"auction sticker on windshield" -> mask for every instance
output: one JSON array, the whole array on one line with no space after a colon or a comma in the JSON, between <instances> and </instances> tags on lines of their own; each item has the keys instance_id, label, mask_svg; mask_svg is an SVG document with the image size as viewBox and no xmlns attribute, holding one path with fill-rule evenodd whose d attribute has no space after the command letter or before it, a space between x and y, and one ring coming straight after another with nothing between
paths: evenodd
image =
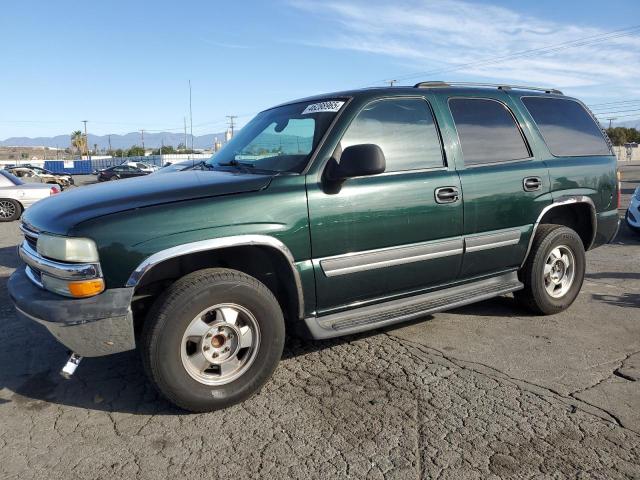
<instances>
[{"instance_id":1,"label":"auction sticker on windshield","mask_svg":"<svg viewBox=\"0 0 640 480\"><path fill-rule=\"evenodd\" d=\"M344 105L345 101L326 101L309 105L308 105L302 113L302 115L315 113L326 112L337 112Z\"/></svg>"}]
</instances>

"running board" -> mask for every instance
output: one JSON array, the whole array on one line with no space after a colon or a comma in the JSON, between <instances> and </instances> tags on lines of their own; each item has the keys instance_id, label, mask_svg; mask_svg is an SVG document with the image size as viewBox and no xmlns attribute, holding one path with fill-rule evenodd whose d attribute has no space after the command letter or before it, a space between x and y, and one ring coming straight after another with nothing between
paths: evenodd
<instances>
[{"instance_id":1,"label":"running board","mask_svg":"<svg viewBox=\"0 0 640 480\"><path fill-rule=\"evenodd\" d=\"M433 313L455 308L519 290L523 288L523 284L517 279L517 272L514 271L495 277L427 293L377 304L319 317L309 317L304 320L309 331L314 339L322 339L331 338L383 327Z\"/></svg>"}]
</instances>

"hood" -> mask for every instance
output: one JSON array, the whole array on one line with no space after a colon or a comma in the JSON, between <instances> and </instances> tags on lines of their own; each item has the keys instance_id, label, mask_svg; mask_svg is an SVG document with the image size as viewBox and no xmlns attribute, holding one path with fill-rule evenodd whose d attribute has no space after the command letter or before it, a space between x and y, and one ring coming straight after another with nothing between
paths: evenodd
<instances>
[{"instance_id":1,"label":"hood","mask_svg":"<svg viewBox=\"0 0 640 480\"><path fill-rule=\"evenodd\" d=\"M261 175L221 171L188 171L164 175L153 175L75 188L68 190L37 203L24 214L23 221L38 230L62 235L66 235L75 226L87 220L124 211L162 204L230 194L258 191L268 186L272 177L268 175Z\"/></svg>"}]
</instances>

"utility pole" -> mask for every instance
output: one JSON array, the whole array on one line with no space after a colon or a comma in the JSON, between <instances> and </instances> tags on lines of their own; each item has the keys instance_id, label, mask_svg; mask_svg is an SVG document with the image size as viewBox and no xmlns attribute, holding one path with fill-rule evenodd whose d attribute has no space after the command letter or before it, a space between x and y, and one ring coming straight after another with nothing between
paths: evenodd
<instances>
[{"instance_id":1,"label":"utility pole","mask_svg":"<svg viewBox=\"0 0 640 480\"><path fill-rule=\"evenodd\" d=\"M144 129L142 129L140 130L141 134L141 140L143 151L145 150L144 135Z\"/></svg>"},{"instance_id":2,"label":"utility pole","mask_svg":"<svg viewBox=\"0 0 640 480\"><path fill-rule=\"evenodd\" d=\"M238 118L236 115L228 115L225 117L229 119L228 122L231 134L231 138L233 138L235 129L235 119Z\"/></svg>"},{"instance_id":3,"label":"utility pole","mask_svg":"<svg viewBox=\"0 0 640 480\"><path fill-rule=\"evenodd\" d=\"M617 120L617 117L609 117L611 118L607 118L605 119L609 121L609 129L613 128L612 127L612 122L613 120Z\"/></svg>"},{"instance_id":4,"label":"utility pole","mask_svg":"<svg viewBox=\"0 0 640 480\"><path fill-rule=\"evenodd\" d=\"M389 83L389 86L393 87L396 82L397 84L397 80L390 80L386 82Z\"/></svg>"},{"instance_id":5,"label":"utility pole","mask_svg":"<svg viewBox=\"0 0 640 480\"><path fill-rule=\"evenodd\" d=\"M187 132L186 121L186 117L183 117L184 121L184 141L183 143L185 151L187 148Z\"/></svg>"},{"instance_id":6,"label":"utility pole","mask_svg":"<svg viewBox=\"0 0 640 480\"><path fill-rule=\"evenodd\" d=\"M88 120L83 120L84 126L85 146L85 150L89 161L91 158L88 147L88 143L87 124Z\"/></svg>"},{"instance_id":7,"label":"utility pole","mask_svg":"<svg viewBox=\"0 0 640 480\"><path fill-rule=\"evenodd\" d=\"M192 95L191 82L189 79L189 102L190 122L190 126L191 146L191 150L193 151L194 144L193 133L193 128L192 107Z\"/></svg>"},{"instance_id":8,"label":"utility pole","mask_svg":"<svg viewBox=\"0 0 640 480\"><path fill-rule=\"evenodd\" d=\"M108 138L109 153L111 156L112 151L111 140L111 136L109 133Z\"/></svg>"}]
</instances>

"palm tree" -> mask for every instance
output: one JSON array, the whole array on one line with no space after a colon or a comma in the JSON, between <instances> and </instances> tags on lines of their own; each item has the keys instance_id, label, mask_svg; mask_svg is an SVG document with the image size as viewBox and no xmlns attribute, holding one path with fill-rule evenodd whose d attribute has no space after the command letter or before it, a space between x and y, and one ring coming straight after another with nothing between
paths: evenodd
<instances>
[{"instance_id":1,"label":"palm tree","mask_svg":"<svg viewBox=\"0 0 640 480\"><path fill-rule=\"evenodd\" d=\"M76 148L81 157L82 153L86 150L86 140L83 134L80 130L72 131L70 138L71 138L71 143L72 147Z\"/></svg>"}]
</instances>

